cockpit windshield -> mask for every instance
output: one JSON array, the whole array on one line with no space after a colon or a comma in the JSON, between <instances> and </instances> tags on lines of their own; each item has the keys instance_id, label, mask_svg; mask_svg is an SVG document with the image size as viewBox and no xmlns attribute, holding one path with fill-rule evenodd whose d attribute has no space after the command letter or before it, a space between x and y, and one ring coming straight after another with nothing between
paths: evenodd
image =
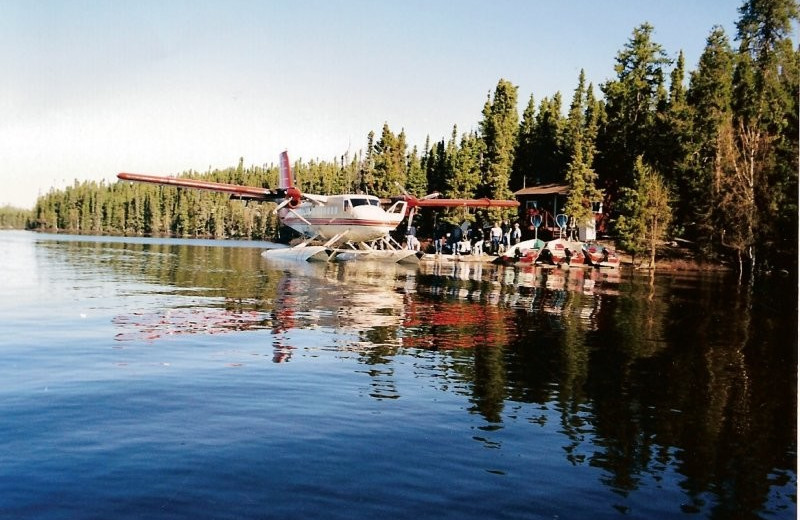
<instances>
[{"instance_id":1,"label":"cockpit windshield","mask_svg":"<svg viewBox=\"0 0 800 520\"><path fill-rule=\"evenodd\" d=\"M379 199L375 198L357 197L351 197L350 200L353 207L365 205L379 206L380 204Z\"/></svg>"}]
</instances>

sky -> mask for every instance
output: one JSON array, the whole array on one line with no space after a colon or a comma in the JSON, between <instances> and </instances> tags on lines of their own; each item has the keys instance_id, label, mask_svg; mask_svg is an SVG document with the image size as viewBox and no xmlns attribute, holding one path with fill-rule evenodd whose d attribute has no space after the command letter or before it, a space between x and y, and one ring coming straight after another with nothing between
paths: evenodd
<instances>
[{"instance_id":1,"label":"sky","mask_svg":"<svg viewBox=\"0 0 800 520\"><path fill-rule=\"evenodd\" d=\"M631 38L634 29L646 21L654 27L652 38L673 59L683 50L687 71L694 70L713 26L721 25L733 43L740 0L405 0L398 2L375 0L224 0L54 1L0 0L0 204L32 209L38 196L78 181L115 181L119 171L168 175L235 166L242 156L246 165L276 164L279 152L287 149L292 160L328 160L364 149L370 130L379 135L385 122L394 133L404 130L410 145L422 149L428 136L433 142L450 137L454 124L460 134L478 128L483 105L502 77L517 86L521 112L531 95L536 102L560 92L568 106L582 69L600 97L599 85L614 78L615 58Z\"/></svg>"}]
</instances>

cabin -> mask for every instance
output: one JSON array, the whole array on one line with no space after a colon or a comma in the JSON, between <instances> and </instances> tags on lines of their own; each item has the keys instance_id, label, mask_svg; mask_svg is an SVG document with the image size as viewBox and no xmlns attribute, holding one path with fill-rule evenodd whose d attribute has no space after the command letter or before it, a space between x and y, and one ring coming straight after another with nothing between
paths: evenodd
<instances>
[{"instance_id":1,"label":"cabin","mask_svg":"<svg viewBox=\"0 0 800 520\"><path fill-rule=\"evenodd\" d=\"M567 232L567 228L570 224L568 216L563 213L569 191L569 186L565 184L552 183L527 187L514 192L514 196L520 203L520 218L526 231L526 235L531 237L535 235L556 238ZM596 240L597 230L597 222L602 215L602 202L592 202L595 220L576 226L577 238L581 241L589 241ZM537 221L539 224L537 231L536 227Z\"/></svg>"}]
</instances>

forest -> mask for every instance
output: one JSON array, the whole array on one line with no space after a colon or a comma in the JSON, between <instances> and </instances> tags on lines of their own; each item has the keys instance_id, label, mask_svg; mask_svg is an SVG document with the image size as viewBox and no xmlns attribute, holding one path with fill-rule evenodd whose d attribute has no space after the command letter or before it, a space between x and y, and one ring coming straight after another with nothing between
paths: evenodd
<instances>
[{"instance_id":1,"label":"forest","mask_svg":"<svg viewBox=\"0 0 800 520\"><path fill-rule=\"evenodd\" d=\"M404 131L395 132L385 123L379 134L370 131L363 149L328 160L295 161L293 167L299 189L311 193L363 192L385 197L399 194L399 186L418 196L437 191L448 197L511 198L521 187L557 181L571 186L565 212L577 219L591 215L591 201L603 200L611 235L622 249L642 254L658 241L682 239L710 261L728 261L749 272L779 267L796 269L798 230L798 153L800 74L800 49L795 47L793 29L800 18L796 0L744 0L733 39L719 26L712 28L695 69L688 71L681 51L674 60L653 37L654 28L648 22L637 26L614 59L614 78L596 86L587 82L582 71L569 100L559 92L541 99L518 100L518 87L502 78L484 102L477 129L462 134L454 125L451 135L434 142L427 138L422 149L408 145ZM22 214L13 208L0 208L0 225L50 231L101 234L184 236L278 240L281 230L271 204L245 204L221 194L121 182L111 184L75 181L72 186L40 196L32 212ZM205 171L185 171L180 176L256 186L276 186L278 165L245 166L243 157L235 167ZM455 221L465 216L452 214L443 217Z\"/></svg>"}]
</instances>

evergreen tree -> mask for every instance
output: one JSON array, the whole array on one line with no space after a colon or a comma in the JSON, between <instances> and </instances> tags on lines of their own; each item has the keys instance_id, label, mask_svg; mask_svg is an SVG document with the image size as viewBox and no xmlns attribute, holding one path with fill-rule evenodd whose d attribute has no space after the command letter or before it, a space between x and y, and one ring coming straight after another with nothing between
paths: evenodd
<instances>
[{"instance_id":1,"label":"evergreen tree","mask_svg":"<svg viewBox=\"0 0 800 520\"><path fill-rule=\"evenodd\" d=\"M539 109L536 115L531 148L532 165L532 184L564 183L566 165L569 159L563 145L564 128L566 123L561 111L561 94L557 92L552 99L545 97L540 103Z\"/></svg>"},{"instance_id":2,"label":"evergreen tree","mask_svg":"<svg viewBox=\"0 0 800 520\"><path fill-rule=\"evenodd\" d=\"M671 64L663 48L652 40L653 27L646 22L635 29L631 38L616 58L615 70L617 78L606 83L601 88L605 95L607 118L604 139L603 165L597 165L601 178L615 194L620 187L632 186L634 178L634 165L638 156L642 155L649 161L652 155L651 144L654 140L654 122L659 93L663 91L663 67Z\"/></svg>"},{"instance_id":3,"label":"evergreen tree","mask_svg":"<svg viewBox=\"0 0 800 520\"><path fill-rule=\"evenodd\" d=\"M479 195L491 198L498 198L503 199L512 197L509 184L514 156L519 119L517 108L517 87L513 86L508 80L500 79L493 95L488 98L483 111L483 119L480 125L486 152L486 160L484 164L483 180Z\"/></svg>"},{"instance_id":4,"label":"evergreen tree","mask_svg":"<svg viewBox=\"0 0 800 520\"><path fill-rule=\"evenodd\" d=\"M447 163L446 146L443 139L435 144L426 159L426 172L428 180L428 188L430 192L438 192L443 193L447 188L447 180L448 176L447 169Z\"/></svg>"},{"instance_id":5,"label":"evergreen tree","mask_svg":"<svg viewBox=\"0 0 800 520\"><path fill-rule=\"evenodd\" d=\"M672 213L670 205L670 191L662 176L655 170L644 163L642 157L638 157L634 164L635 180L632 188L623 188L622 192L621 213L617 226L622 246L633 254L649 252L649 267L654 270L657 245L665 237L670 224Z\"/></svg>"},{"instance_id":6,"label":"evergreen tree","mask_svg":"<svg viewBox=\"0 0 800 520\"><path fill-rule=\"evenodd\" d=\"M405 163L407 148L405 133L401 130L400 135L394 136L386 122L383 127L381 137L374 147L374 173L373 194L382 197L388 197L398 193L398 190L406 184L406 167Z\"/></svg>"},{"instance_id":7,"label":"evergreen tree","mask_svg":"<svg viewBox=\"0 0 800 520\"><path fill-rule=\"evenodd\" d=\"M375 135L373 131L370 131L368 135L366 150L361 166L359 175L358 190L363 193L372 193L375 180L374 160L375 148Z\"/></svg>"},{"instance_id":8,"label":"evergreen tree","mask_svg":"<svg viewBox=\"0 0 800 520\"><path fill-rule=\"evenodd\" d=\"M406 169L406 184L405 188L412 194L419 197L427 195L428 183L422 160L419 156L418 150L415 145L407 158Z\"/></svg>"},{"instance_id":9,"label":"evergreen tree","mask_svg":"<svg viewBox=\"0 0 800 520\"><path fill-rule=\"evenodd\" d=\"M569 157L573 157L578 147L583 148L583 138L585 122L586 102L586 83L584 70L582 69L579 74L578 83L573 95L566 123L564 127L563 144L564 150Z\"/></svg>"},{"instance_id":10,"label":"evergreen tree","mask_svg":"<svg viewBox=\"0 0 800 520\"><path fill-rule=\"evenodd\" d=\"M34 213L30 210L18 208L9 205L0 206L0 229L25 229L31 221Z\"/></svg>"},{"instance_id":11,"label":"evergreen tree","mask_svg":"<svg viewBox=\"0 0 800 520\"><path fill-rule=\"evenodd\" d=\"M571 158L566 174L566 181L570 187L565 208L566 214L570 216L580 225L593 221L592 202L602 201L602 192L596 186L597 175L592 167L597 127L596 106L590 106L590 102L594 105L585 86L585 73L581 70L577 87L571 103L564 136L565 149L569 151Z\"/></svg>"},{"instance_id":12,"label":"evergreen tree","mask_svg":"<svg viewBox=\"0 0 800 520\"><path fill-rule=\"evenodd\" d=\"M590 165L591 159L584 156L582 141L577 141L571 162L567 171L566 180L569 186L569 192L564 210L566 214L573 218L578 225L583 225L588 222L592 222L594 218L592 204L602 200L603 195L601 190L596 187L596 174Z\"/></svg>"},{"instance_id":13,"label":"evergreen tree","mask_svg":"<svg viewBox=\"0 0 800 520\"><path fill-rule=\"evenodd\" d=\"M518 133L517 147L514 157L514 161L510 183L510 190L515 191L521 189L529 184L533 182L534 160L534 146L536 134L536 113L534 99L533 95L531 95L523 114Z\"/></svg>"},{"instance_id":14,"label":"evergreen tree","mask_svg":"<svg viewBox=\"0 0 800 520\"><path fill-rule=\"evenodd\" d=\"M480 184L481 178L482 158L485 152L485 144L474 131L462 136L458 147L452 147L452 166L451 175L448 182L448 189L445 196L455 198L469 198L473 197Z\"/></svg>"},{"instance_id":15,"label":"evergreen tree","mask_svg":"<svg viewBox=\"0 0 800 520\"><path fill-rule=\"evenodd\" d=\"M454 126L449 140L444 151L444 167L445 181L444 188L441 192L446 198L468 198L473 197L480 184L482 176L482 158L484 154L484 143L476 133L464 134L458 142L458 127ZM442 216L443 220L454 224L473 219L466 209L458 209L456 210L449 210Z\"/></svg>"},{"instance_id":16,"label":"evergreen tree","mask_svg":"<svg viewBox=\"0 0 800 520\"><path fill-rule=\"evenodd\" d=\"M678 214L687 227L687 237L697 241L706 255L713 254L714 246L718 242L715 223L721 192L720 180L722 151L720 144L722 126L730 125L734 55L724 29L715 26L708 37L696 71L691 72L687 98L692 116L690 147L687 154L687 165L684 177L678 184Z\"/></svg>"},{"instance_id":17,"label":"evergreen tree","mask_svg":"<svg viewBox=\"0 0 800 520\"><path fill-rule=\"evenodd\" d=\"M671 72L668 96L657 109L654 128L654 141L652 145L651 160L653 167L661 172L673 191L678 194L678 202L674 209L676 213L674 221L681 224L681 229L676 231L683 232L683 224L691 221L694 208L683 203L689 200L688 193L696 177L690 166L691 155L694 151L694 143L692 125L692 111L687 101L687 93L684 86L685 66L683 52L680 52L675 67Z\"/></svg>"},{"instance_id":18,"label":"evergreen tree","mask_svg":"<svg viewBox=\"0 0 800 520\"><path fill-rule=\"evenodd\" d=\"M587 86L586 93L586 106L584 122L585 126L583 143L584 155L591 158L588 164L593 167L599 153L598 140L601 128L605 126L605 108L603 102L595 98L593 85L591 83Z\"/></svg>"}]
</instances>

